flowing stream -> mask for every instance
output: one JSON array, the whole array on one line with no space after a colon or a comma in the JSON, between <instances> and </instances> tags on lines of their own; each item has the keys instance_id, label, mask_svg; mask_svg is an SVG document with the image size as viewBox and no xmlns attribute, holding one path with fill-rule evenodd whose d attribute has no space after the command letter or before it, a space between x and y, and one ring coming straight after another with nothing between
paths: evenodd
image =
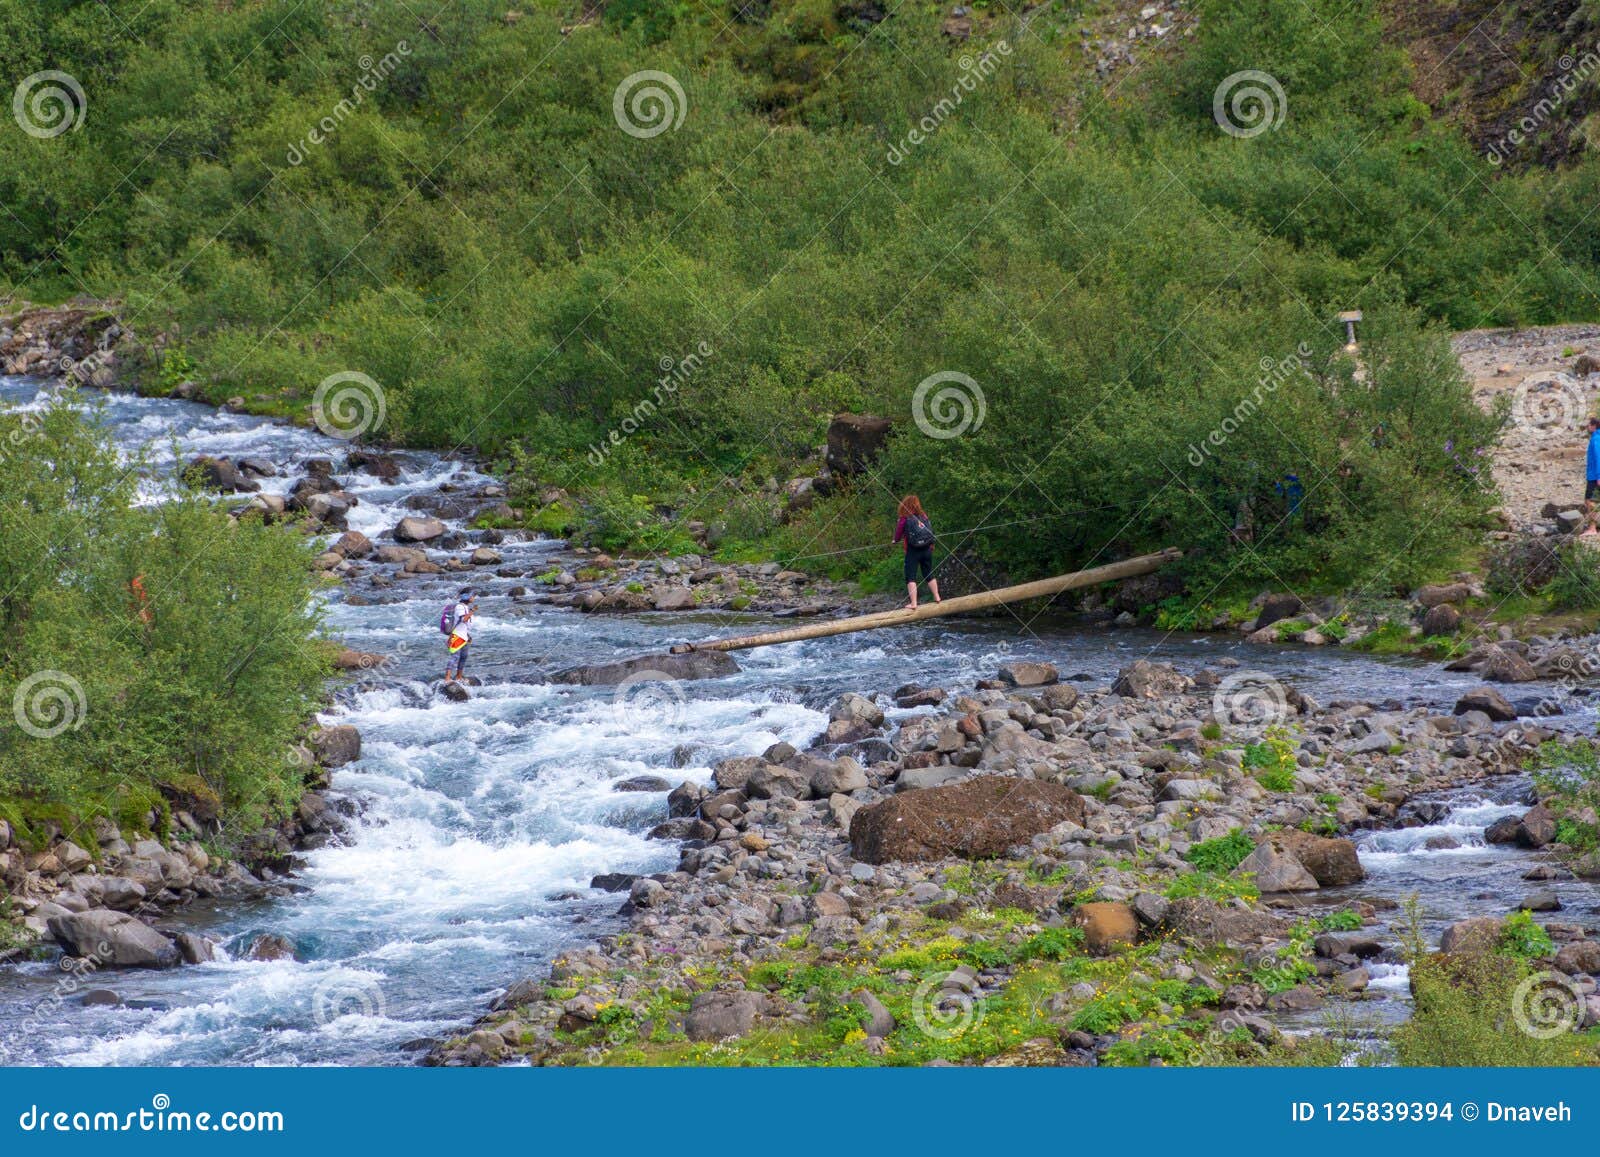
<instances>
[{"instance_id":1,"label":"flowing stream","mask_svg":"<svg viewBox=\"0 0 1600 1157\"><path fill-rule=\"evenodd\" d=\"M420 575L385 590L331 591L327 618L349 646L395 657L380 675L344 692L324 721L355 724L364 738L362 759L334 773L334 789L365 805L346 842L308 853L293 894L266 901L196 906L170 922L221 940L231 958L168 972L106 972L92 982L122 996L121 1007L87 1007L75 996L59 1002L63 973L49 962L0 967L0 1056L13 1065L410 1064L406 1043L459 1030L500 987L535 971L559 951L612 928L619 898L587 887L595 873L660 871L676 864L675 846L643 837L666 813L665 792L616 793L614 782L643 774L704 781L719 758L760 752L780 739L804 746L825 726L824 706L844 690L878 691L911 681L957 689L989 675L1006 658L1044 658L1098 686L1136 657L1160 658L1187 670L1232 654L1317 696L1448 706L1478 679L1417 662L1377 660L1330 649L1244 647L1234 638L1093 629L1004 615L976 624L948 623L768 648L740 655L741 675L674 686L675 694L618 703L614 689L549 685L545 671L663 648L672 642L762 624L762 616L658 614L590 617L511 598L508 589L531 582L479 569L471 578L482 592L472 670L485 681L468 703L452 704L432 691L444 659L436 618L462 577ZM1461 797L1441 828L1367 834L1360 848L1371 878L1352 895L1422 896L1431 932L1461 915L1504 910L1526 891L1527 855L1482 846L1482 826L1513 808L1509 799ZM160 500L159 469L195 454L267 458L280 470L263 489L285 493L311 456L341 461L349 446L308 430L183 402L110 393L97 402L118 445L147 452L157 470L143 496ZM405 452L399 481L341 472L359 501L348 523L376 540L407 512L408 497L492 482L462 462ZM538 575L559 542L502 543L503 570ZM267 962L233 959L261 932L290 938L299 959ZM0 407L39 407L45 398L39 381L0 378ZM1576 908L1593 909L1593 888L1559 884ZM1455 851L1425 846L1445 828L1460 839ZM1392 968L1374 981L1403 991L1404 973Z\"/></svg>"}]
</instances>

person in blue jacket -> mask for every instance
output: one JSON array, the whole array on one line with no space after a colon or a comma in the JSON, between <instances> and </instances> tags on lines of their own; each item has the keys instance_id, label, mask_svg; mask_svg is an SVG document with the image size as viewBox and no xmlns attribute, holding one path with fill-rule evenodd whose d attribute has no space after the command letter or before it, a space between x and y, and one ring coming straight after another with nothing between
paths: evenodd
<instances>
[{"instance_id":1,"label":"person in blue jacket","mask_svg":"<svg viewBox=\"0 0 1600 1157\"><path fill-rule=\"evenodd\" d=\"M1583 533L1587 536L1596 534L1596 498L1600 496L1600 418L1590 417L1587 422L1588 438L1586 460L1585 512L1587 516L1587 526Z\"/></svg>"}]
</instances>

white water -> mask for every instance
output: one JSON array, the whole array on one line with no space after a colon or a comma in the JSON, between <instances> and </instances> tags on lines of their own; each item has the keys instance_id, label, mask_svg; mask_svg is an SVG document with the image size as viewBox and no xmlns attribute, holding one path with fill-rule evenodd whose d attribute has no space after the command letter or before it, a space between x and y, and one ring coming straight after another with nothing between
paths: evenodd
<instances>
[{"instance_id":1,"label":"white water","mask_svg":"<svg viewBox=\"0 0 1600 1157\"><path fill-rule=\"evenodd\" d=\"M842 691L886 689L908 681L959 688L988 675L1006 658L1047 658L1099 685L1135 657L1162 658L1188 669L1235 652L1251 667L1275 671L1324 700L1342 695L1448 704L1477 680L1413 663L1385 663L1330 651L1242 648L1233 640L1071 630L1041 621L1022 631L1010 618L789 645L741 655L742 675L681 686L682 696L617 702L610 690L549 685L542 675L558 667L662 648L671 641L747 627L752 618L728 615L588 617L515 601L506 592L530 579L473 575L484 592L471 670L486 681L468 704L448 704L430 691L443 666L437 612L462 580L452 576L404 580L387 592L354 586L372 605L353 605L342 590L330 596L329 621L350 646L397 657L380 679L344 694L328 721L355 724L364 735L363 759L335 774L334 789L366 803L350 844L309 853L298 894L263 903L196 909L182 923L222 940L235 958L263 931L291 938L300 959L267 963L237 959L164 973L107 973L70 992L50 963L0 968L0 1061L67 1065L409 1063L405 1042L458 1030L504 985L539 970L557 952L609 928L620 898L587 888L596 872L667 870L677 850L642 834L666 816L663 793L615 793L612 783L637 774L703 781L718 758L761 751L780 739L804 746L823 728L822 706ZM171 453L268 457L283 471L264 488L285 493L308 456L341 460L348 447L313 432L179 402L110 395L105 416L122 445L145 447L157 467L171 467ZM1374 885L1385 892L1424 887L1444 920L1456 906L1462 867L1515 865L1514 854L1468 844L1495 804L1438 827L1374 836L1362 848ZM359 499L349 524L376 539L406 513L405 500L446 483L473 489L489 479L435 455L411 454L399 484L340 472ZM505 568L538 575L556 543L504 544ZM0 378L0 405L40 405L38 384ZM112 987L129 1006L89 1009L78 1002L82 987ZM1463 853L1423 852L1426 833L1459 837ZM142 494L158 501L166 487L153 477Z\"/></svg>"}]
</instances>

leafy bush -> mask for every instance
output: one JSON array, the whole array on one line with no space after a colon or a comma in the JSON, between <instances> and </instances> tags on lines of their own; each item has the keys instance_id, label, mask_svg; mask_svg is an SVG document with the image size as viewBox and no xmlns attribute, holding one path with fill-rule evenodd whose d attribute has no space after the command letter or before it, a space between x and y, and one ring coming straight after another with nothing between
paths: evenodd
<instances>
[{"instance_id":1,"label":"leafy bush","mask_svg":"<svg viewBox=\"0 0 1600 1157\"><path fill-rule=\"evenodd\" d=\"M1491 548L1487 565L1486 586L1491 592L1502 597L1542 591L1556 575L1561 566L1559 542L1544 534L1525 532Z\"/></svg>"},{"instance_id":2,"label":"leafy bush","mask_svg":"<svg viewBox=\"0 0 1600 1157\"><path fill-rule=\"evenodd\" d=\"M1183 857L1201 871L1222 873L1231 872L1254 850L1254 843L1244 831L1236 828L1227 835L1195 844Z\"/></svg>"},{"instance_id":3,"label":"leafy bush","mask_svg":"<svg viewBox=\"0 0 1600 1157\"><path fill-rule=\"evenodd\" d=\"M1508 954L1529 959L1539 959L1554 955L1555 950L1553 942L1547 930L1534 919L1532 913L1525 911L1517 911L1506 918L1500 935L1500 950Z\"/></svg>"},{"instance_id":4,"label":"leafy bush","mask_svg":"<svg viewBox=\"0 0 1600 1157\"><path fill-rule=\"evenodd\" d=\"M1592 1065L1600 1061L1593 1040L1565 1034L1544 1041L1517 1029L1513 1001L1519 985L1531 976L1530 966L1520 958L1494 953L1426 956L1412 962L1414 1009L1411 1019L1396 1029L1392 1037L1397 1061L1404 1066L1521 1066Z\"/></svg>"},{"instance_id":5,"label":"leafy bush","mask_svg":"<svg viewBox=\"0 0 1600 1157\"><path fill-rule=\"evenodd\" d=\"M1298 769L1294 744L1287 731L1281 727L1268 728L1262 741L1246 745L1243 752L1243 766L1255 773L1257 779L1267 790L1275 792L1292 792L1297 786L1296 774Z\"/></svg>"},{"instance_id":6,"label":"leafy bush","mask_svg":"<svg viewBox=\"0 0 1600 1157\"><path fill-rule=\"evenodd\" d=\"M194 810L218 812L233 829L249 833L262 821L283 814L299 797L305 768L286 758L301 726L317 704L329 663L311 596L310 550L301 534L247 520L235 525L205 499L192 498L154 507L130 507L135 479L92 423L63 402L36 416L0 416L0 492L7 500L0 538L0 695L25 704L32 727L0 730L0 797L12 800L23 818L65 810L79 818L105 813L143 826L142 813L178 798Z\"/></svg>"},{"instance_id":7,"label":"leafy bush","mask_svg":"<svg viewBox=\"0 0 1600 1157\"><path fill-rule=\"evenodd\" d=\"M1558 566L1545 588L1554 609L1587 610L1600 609L1600 553L1584 540L1571 540L1558 550Z\"/></svg>"}]
</instances>

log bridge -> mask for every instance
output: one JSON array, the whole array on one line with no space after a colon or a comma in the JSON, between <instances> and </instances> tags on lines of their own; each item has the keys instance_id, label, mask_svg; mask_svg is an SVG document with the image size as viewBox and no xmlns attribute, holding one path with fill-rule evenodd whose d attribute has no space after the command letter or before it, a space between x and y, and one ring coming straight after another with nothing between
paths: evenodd
<instances>
[{"instance_id":1,"label":"log bridge","mask_svg":"<svg viewBox=\"0 0 1600 1157\"><path fill-rule=\"evenodd\" d=\"M931 619L975 611L1025 600L1050 597L1066 591L1148 574L1182 558L1183 550L1170 547L1158 552L1052 578L922 604L914 610L910 608L814 623L771 632L692 643L677 644L670 649L673 654L712 651L725 652L919 623Z\"/></svg>"}]
</instances>

